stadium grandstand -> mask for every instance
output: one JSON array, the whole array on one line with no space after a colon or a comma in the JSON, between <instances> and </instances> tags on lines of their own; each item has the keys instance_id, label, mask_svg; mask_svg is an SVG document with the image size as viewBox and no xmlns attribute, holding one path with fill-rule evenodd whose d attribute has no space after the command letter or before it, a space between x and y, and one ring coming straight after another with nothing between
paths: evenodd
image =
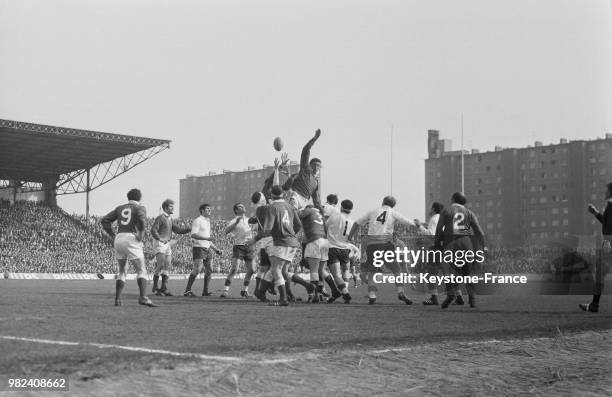
<instances>
[{"instance_id":1,"label":"stadium grandstand","mask_svg":"<svg viewBox=\"0 0 612 397\"><path fill-rule=\"evenodd\" d=\"M2 214L0 233L1 260L3 268L30 272L38 271L83 272L110 266L113 260L109 242L98 229L87 227L89 216L89 193L170 147L170 141L148 138L69 128L0 119L0 147L2 151L0 158L0 210ZM57 207L57 195L85 193L85 218L72 217Z\"/></svg>"}]
</instances>

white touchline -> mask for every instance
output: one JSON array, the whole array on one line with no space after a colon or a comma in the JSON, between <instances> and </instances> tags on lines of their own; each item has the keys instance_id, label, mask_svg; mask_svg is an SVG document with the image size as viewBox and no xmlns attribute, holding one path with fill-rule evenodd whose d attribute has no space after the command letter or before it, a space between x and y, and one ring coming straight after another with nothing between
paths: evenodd
<instances>
[{"instance_id":1,"label":"white touchline","mask_svg":"<svg viewBox=\"0 0 612 397\"><path fill-rule=\"evenodd\" d=\"M86 342L76 342L18 337L0 335L0 339L27 342L58 345L73 346L89 346L104 349L116 349L146 353L167 355L179 357L184 357L197 358L203 360L211 360L229 362L247 362L251 361L266 364L279 364L291 362L297 360L297 358L283 358L264 360L251 360L239 357L223 356L208 355L196 353L188 353L176 352L165 350L143 348L139 347L105 344Z\"/></svg>"}]
</instances>

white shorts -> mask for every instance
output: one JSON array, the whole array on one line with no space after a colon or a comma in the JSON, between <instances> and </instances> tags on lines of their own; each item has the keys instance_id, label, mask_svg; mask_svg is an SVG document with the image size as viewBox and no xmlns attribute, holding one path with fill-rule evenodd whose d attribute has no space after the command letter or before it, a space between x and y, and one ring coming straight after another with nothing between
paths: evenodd
<instances>
[{"instance_id":1,"label":"white shorts","mask_svg":"<svg viewBox=\"0 0 612 397\"><path fill-rule=\"evenodd\" d=\"M271 257L276 257L289 262L293 261L294 258L297 252L297 247L290 247L270 245L266 249L267 254Z\"/></svg>"},{"instance_id":2,"label":"white shorts","mask_svg":"<svg viewBox=\"0 0 612 397\"><path fill-rule=\"evenodd\" d=\"M265 237L257 241L255 248L256 250L263 249L268 249L266 248L272 245L273 245L273 238L271 237Z\"/></svg>"},{"instance_id":3,"label":"white shorts","mask_svg":"<svg viewBox=\"0 0 612 397\"><path fill-rule=\"evenodd\" d=\"M312 205L313 203L312 198L308 199L302 196L298 193L292 190L291 190L289 194L289 203L297 209L298 211L303 209L308 205Z\"/></svg>"},{"instance_id":4,"label":"white shorts","mask_svg":"<svg viewBox=\"0 0 612 397\"><path fill-rule=\"evenodd\" d=\"M172 254L171 246L172 246L170 242L164 243L160 242L162 241L157 241L155 252L155 254L162 254L167 256Z\"/></svg>"},{"instance_id":5,"label":"white shorts","mask_svg":"<svg viewBox=\"0 0 612 397\"><path fill-rule=\"evenodd\" d=\"M135 235L131 233L120 233L116 235L114 242L114 246L116 255L116 258L121 260L126 259L130 260L139 259L144 259L143 243L137 240Z\"/></svg>"},{"instance_id":6,"label":"white shorts","mask_svg":"<svg viewBox=\"0 0 612 397\"><path fill-rule=\"evenodd\" d=\"M328 261L329 244L328 240L324 238L320 238L307 244L304 251L304 258L313 258L318 259L321 261Z\"/></svg>"}]
</instances>

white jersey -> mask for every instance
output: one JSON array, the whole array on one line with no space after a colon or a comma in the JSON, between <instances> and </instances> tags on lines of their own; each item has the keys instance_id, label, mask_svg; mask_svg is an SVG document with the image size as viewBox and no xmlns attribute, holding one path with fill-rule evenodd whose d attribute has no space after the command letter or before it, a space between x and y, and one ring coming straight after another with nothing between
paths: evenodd
<instances>
[{"instance_id":1,"label":"white jersey","mask_svg":"<svg viewBox=\"0 0 612 397\"><path fill-rule=\"evenodd\" d=\"M332 211L326 223L327 227L327 234L329 242L331 248L348 249L350 244L348 240L348 237L355 221L349 218L349 214L338 211Z\"/></svg>"},{"instance_id":2,"label":"white jersey","mask_svg":"<svg viewBox=\"0 0 612 397\"><path fill-rule=\"evenodd\" d=\"M325 218L331 217L332 213L336 213L339 212L339 211L336 205L331 205L333 204L326 203L322 208L322 213Z\"/></svg>"},{"instance_id":3,"label":"white jersey","mask_svg":"<svg viewBox=\"0 0 612 397\"><path fill-rule=\"evenodd\" d=\"M393 209L390 206L384 205L378 209L369 212L356 221L360 225L364 225L369 222L368 235L372 236L389 235L393 235L395 223L403 224L409 226L415 226L414 222Z\"/></svg>"},{"instance_id":4,"label":"white jersey","mask_svg":"<svg viewBox=\"0 0 612 397\"><path fill-rule=\"evenodd\" d=\"M440 216L439 214L435 214L433 215L432 215L428 222L428 224L426 228L425 227L421 225L420 229L426 234L429 235L435 235L436 230L437 226Z\"/></svg>"},{"instance_id":5,"label":"white jersey","mask_svg":"<svg viewBox=\"0 0 612 397\"><path fill-rule=\"evenodd\" d=\"M191 230L191 234L198 233L205 237L211 237L211 227L210 218L204 217L205 216L200 216L194 220L192 224ZM211 243L210 241L206 240L200 240L192 238L192 243L194 247L198 247L209 248Z\"/></svg>"},{"instance_id":6,"label":"white jersey","mask_svg":"<svg viewBox=\"0 0 612 397\"><path fill-rule=\"evenodd\" d=\"M251 227L248 223L248 218L244 215L237 217L233 218L226 226L228 227L236 223L236 219L241 219L238 223L229 234L234 238L234 245L243 245L252 238L252 231Z\"/></svg>"}]
</instances>

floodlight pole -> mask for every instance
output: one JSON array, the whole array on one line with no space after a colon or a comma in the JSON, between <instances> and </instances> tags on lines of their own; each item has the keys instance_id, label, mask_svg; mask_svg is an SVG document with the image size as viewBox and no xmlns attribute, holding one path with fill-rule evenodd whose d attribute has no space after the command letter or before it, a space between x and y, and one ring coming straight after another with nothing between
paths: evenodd
<instances>
[{"instance_id":1,"label":"floodlight pole","mask_svg":"<svg viewBox=\"0 0 612 397\"><path fill-rule=\"evenodd\" d=\"M90 192L91 188L90 183L90 167L89 169L88 167L86 177L87 175L86 182L86 224L89 228L89 213L90 207L89 203L90 199Z\"/></svg>"}]
</instances>

